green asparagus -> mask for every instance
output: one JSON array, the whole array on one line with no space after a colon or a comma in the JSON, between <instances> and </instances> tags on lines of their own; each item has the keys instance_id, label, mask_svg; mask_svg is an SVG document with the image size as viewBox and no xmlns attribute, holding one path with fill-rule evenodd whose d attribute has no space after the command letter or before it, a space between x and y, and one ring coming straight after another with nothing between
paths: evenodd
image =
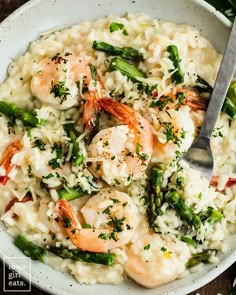
<instances>
[{"instance_id":1,"label":"green asparagus","mask_svg":"<svg viewBox=\"0 0 236 295\"><path fill-rule=\"evenodd\" d=\"M0 102L0 113L1 113L9 117L13 120L18 119L22 121L25 126L29 126L36 127L39 122L35 115L23 109L18 107L14 104L8 103L1 101Z\"/></svg>"},{"instance_id":2,"label":"green asparagus","mask_svg":"<svg viewBox=\"0 0 236 295\"><path fill-rule=\"evenodd\" d=\"M223 111L228 114L231 118L236 118L236 81L232 81L228 90L227 94L222 110Z\"/></svg>"},{"instance_id":3,"label":"green asparagus","mask_svg":"<svg viewBox=\"0 0 236 295\"><path fill-rule=\"evenodd\" d=\"M187 263L186 266L188 268L195 266L203 262L206 263L208 262L210 257L212 253L212 251L210 250L206 250L206 251L199 253L197 253L193 255L192 256Z\"/></svg>"},{"instance_id":4,"label":"green asparagus","mask_svg":"<svg viewBox=\"0 0 236 295\"><path fill-rule=\"evenodd\" d=\"M161 188L163 180L163 170L159 168L155 167L152 168L151 178L151 182L153 191L156 197L155 199L155 203L157 208L160 208L163 202L163 193L161 190Z\"/></svg>"},{"instance_id":5,"label":"green asparagus","mask_svg":"<svg viewBox=\"0 0 236 295\"><path fill-rule=\"evenodd\" d=\"M71 139L71 143L73 144L72 153L72 162L73 166L77 167L82 164L84 159L83 155L79 154L80 149L79 148L79 144L77 141L77 139L79 135L78 131L75 128L73 124L66 124L64 125L64 129L66 132L68 137Z\"/></svg>"},{"instance_id":6,"label":"green asparagus","mask_svg":"<svg viewBox=\"0 0 236 295\"><path fill-rule=\"evenodd\" d=\"M179 56L178 49L175 45L170 45L167 47L167 51L168 51L170 55L169 58L171 59L176 70L173 74L172 77L172 81L176 84L180 84L184 82L184 75L182 70L180 66L180 60Z\"/></svg>"},{"instance_id":7,"label":"green asparagus","mask_svg":"<svg viewBox=\"0 0 236 295\"><path fill-rule=\"evenodd\" d=\"M207 92L207 93L211 94L213 89L211 85L208 82L198 75L197 78L196 82L202 85L203 86L198 85L194 87L201 93L203 92Z\"/></svg>"},{"instance_id":8,"label":"green asparagus","mask_svg":"<svg viewBox=\"0 0 236 295\"><path fill-rule=\"evenodd\" d=\"M139 61L143 61L143 57L141 53L140 53L135 49L131 47L123 47L123 48L116 46L114 46L105 42L94 41L93 44L93 49L104 52L109 55L115 56L119 56L125 59L131 60L139 62Z\"/></svg>"},{"instance_id":9,"label":"green asparagus","mask_svg":"<svg viewBox=\"0 0 236 295\"><path fill-rule=\"evenodd\" d=\"M156 221L157 216L162 215L161 207L163 203L163 193L161 189L162 184L163 180L163 170L159 168L155 167L153 167L151 173L150 183L151 183L150 191L148 201L148 216L149 224L152 229L155 233L159 232L158 228L155 224L155 219Z\"/></svg>"},{"instance_id":10,"label":"green asparagus","mask_svg":"<svg viewBox=\"0 0 236 295\"><path fill-rule=\"evenodd\" d=\"M210 214L206 221L210 224L217 223L215 222L220 222L223 218L223 214L220 212L214 209L213 209Z\"/></svg>"},{"instance_id":11,"label":"green asparagus","mask_svg":"<svg viewBox=\"0 0 236 295\"><path fill-rule=\"evenodd\" d=\"M224 217L222 213L219 211L218 211L211 207L208 207L208 210L205 212L201 212L200 217L202 221L207 222L210 224L217 223L215 222L220 222L223 218Z\"/></svg>"},{"instance_id":12,"label":"green asparagus","mask_svg":"<svg viewBox=\"0 0 236 295\"><path fill-rule=\"evenodd\" d=\"M236 118L236 108L234 104L227 98L226 98L223 105L222 111L228 114L232 119Z\"/></svg>"},{"instance_id":13,"label":"green asparagus","mask_svg":"<svg viewBox=\"0 0 236 295\"><path fill-rule=\"evenodd\" d=\"M71 259L77 261L82 261L86 262L91 263L101 264L109 266L113 265L115 257L115 255L111 253L96 253L74 249L71 250L66 248L60 247L49 247L48 250L58 256L63 257L61 258Z\"/></svg>"},{"instance_id":14,"label":"green asparagus","mask_svg":"<svg viewBox=\"0 0 236 295\"><path fill-rule=\"evenodd\" d=\"M14 243L26 256L31 257L32 260L38 260L42 262L43 262L45 258L46 252L43 248L37 245L36 245L21 235L20 235L15 239Z\"/></svg>"},{"instance_id":15,"label":"green asparagus","mask_svg":"<svg viewBox=\"0 0 236 295\"><path fill-rule=\"evenodd\" d=\"M71 188L66 188L68 189L63 188L63 189L58 190L58 194L60 199L66 199L67 201L71 201L78 198L82 197L87 194L88 194L88 193L84 191L80 188L75 188L77 189Z\"/></svg>"},{"instance_id":16,"label":"green asparagus","mask_svg":"<svg viewBox=\"0 0 236 295\"><path fill-rule=\"evenodd\" d=\"M182 235L181 240L186 243L195 247L197 246L198 242L190 237L188 236L183 236Z\"/></svg>"},{"instance_id":17,"label":"green asparagus","mask_svg":"<svg viewBox=\"0 0 236 295\"><path fill-rule=\"evenodd\" d=\"M202 223L200 217L192 211L192 209L188 207L186 203L182 200L177 191L173 191L166 194L165 197L170 206L174 208L179 215L190 225L197 229L201 226Z\"/></svg>"},{"instance_id":18,"label":"green asparagus","mask_svg":"<svg viewBox=\"0 0 236 295\"><path fill-rule=\"evenodd\" d=\"M111 69L112 71L116 70L120 71L123 75L125 75L133 81L136 82L141 82L136 78L146 78L147 76L144 72L135 66L129 63L123 59L116 57L111 60Z\"/></svg>"}]
</instances>

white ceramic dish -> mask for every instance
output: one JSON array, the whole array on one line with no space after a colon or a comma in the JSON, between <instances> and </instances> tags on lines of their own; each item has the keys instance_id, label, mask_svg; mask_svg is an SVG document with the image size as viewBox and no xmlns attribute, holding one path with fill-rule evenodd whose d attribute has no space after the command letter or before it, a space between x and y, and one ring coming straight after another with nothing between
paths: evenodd
<instances>
[{"instance_id":1,"label":"white ceramic dish","mask_svg":"<svg viewBox=\"0 0 236 295\"><path fill-rule=\"evenodd\" d=\"M143 12L157 18L167 19L179 23L187 23L195 26L202 31L203 35L208 38L219 51L223 51L228 37L230 24L226 18L209 5L202 0L118 0L42 0L31 0L15 12L0 25L0 46L1 50L0 61L1 66L0 71L0 82L5 79L7 67L13 57L17 57L26 50L29 42L39 37L40 33L56 28L67 27L78 22L100 18L110 14L115 15L123 15L128 12ZM50 293L59 295L72 294L88 295L93 294L99 295L112 293L114 295L122 294L129 295L147 294L150 295L170 295L177 294L181 295L186 294L198 288L212 280L223 272L232 264L236 261L236 235L229 238L230 251L225 254L220 256L220 262L216 265L206 265L203 272L195 274L173 282L159 288L150 290L145 289L128 280L121 285L116 286L108 285L94 285L90 286L80 285L69 275L58 272L39 262L32 262L31 274L27 268L22 273L27 280L31 280L34 285ZM19 257L23 255L13 244L11 238L6 234L4 226L0 221L0 239L1 243L0 256L2 258L7 257L6 262L14 262L14 257Z\"/></svg>"}]
</instances>

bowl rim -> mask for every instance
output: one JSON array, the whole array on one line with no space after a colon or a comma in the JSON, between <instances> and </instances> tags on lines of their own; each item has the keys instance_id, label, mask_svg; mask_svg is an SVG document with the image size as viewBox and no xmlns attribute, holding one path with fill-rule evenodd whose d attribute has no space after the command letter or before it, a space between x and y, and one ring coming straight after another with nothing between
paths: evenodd
<instances>
[{"instance_id":1,"label":"bowl rim","mask_svg":"<svg viewBox=\"0 0 236 295\"><path fill-rule=\"evenodd\" d=\"M207 277L200 277L193 281L189 284L183 287L177 287L179 288L162 295L181 295L189 293L194 291L209 283L231 266L236 260L236 249L229 255L216 267L209 271ZM67 291L59 289L45 281L40 285L36 277L32 276L29 271L22 270L21 275L24 279L37 288L44 291L48 292L49 294L62 295L66 295L70 294ZM194 3L199 6L206 10L208 13L212 13L217 19L220 22L227 27L230 28L232 24L229 19L207 2L203 0L187 0L190 2ZM26 11L29 10L36 5L41 2L48 1L46 0L30 0L19 7L15 10L0 23L0 29ZM3 267L5 268L5 265L14 264L14 257L7 257L4 252L0 247L0 259L3 263ZM61 29L65 28L62 24ZM8 260L4 260L6 256Z\"/></svg>"}]
</instances>

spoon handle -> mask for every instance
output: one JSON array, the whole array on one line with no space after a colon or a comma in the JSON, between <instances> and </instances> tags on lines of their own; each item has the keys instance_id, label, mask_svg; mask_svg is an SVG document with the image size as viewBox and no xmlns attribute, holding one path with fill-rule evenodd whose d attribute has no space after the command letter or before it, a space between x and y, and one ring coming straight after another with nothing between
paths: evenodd
<instances>
[{"instance_id":1,"label":"spoon handle","mask_svg":"<svg viewBox=\"0 0 236 295\"><path fill-rule=\"evenodd\" d=\"M227 92L229 86L236 67L236 18L235 18L230 35L224 54L214 87L208 107L205 116L201 130L199 136L210 138L214 127L216 123L219 114L222 108L224 100L226 96Z\"/></svg>"}]
</instances>

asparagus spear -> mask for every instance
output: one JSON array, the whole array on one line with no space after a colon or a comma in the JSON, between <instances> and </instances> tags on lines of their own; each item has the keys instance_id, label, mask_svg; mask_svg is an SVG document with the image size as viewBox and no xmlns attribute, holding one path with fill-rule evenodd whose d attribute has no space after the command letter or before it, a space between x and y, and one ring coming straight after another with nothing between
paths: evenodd
<instances>
[{"instance_id":1,"label":"asparagus spear","mask_svg":"<svg viewBox=\"0 0 236 295\"><path fill-rule=\"evenodd\" d=\"M202 222L201 221L200 217L193 212L180 197L177 191L173 191L166 194L166 199L170 206L174 208L179 215L190 225L197 229L200 227Z\"/></svg>"},{"instance_id":2,"label":"asparagus spear","mask_svg":"<svg viewBox=\"0 0 236 295\"><path fill-rule=\"evenodd\" d=\"M183 236L182 235L181 240L186 243L195 247L196 247L198 243L197 242L197 241L188 236Z\"/></svg>"},{"instance_id":3,"label":"asparagus spear","mask_svg":"<svg viewBox=\"0 0 236 295\"><path fill-rule=\"evenodd\" d=\"M82 261L86 262L91 263L101 264L109 266L113 265L115 257L115 255L111 253L95 253L86 251L82 251L77 249L73 249L71 250L66 248L58 247L49 247L48 250L56 255L61 257L64 258L71 259L77 261Z\"/></svg>"},{"instance_id":4,"label":"asparagus spear","mask_svg":"<svg viewBox=\"0 0 236 295\"><path fill-rule=\"evenodd\" d=\"M208 207L208 210L206 212L202 212L200 215L200 217L202 221L206 221L211 224L222 221L223 215L220 211L218 211L211 207Z\"/></svg>"},{"instance_id":5,"label":"asparagus spear","mask_svg":"<svg viewBox=\"0 0 236 295\"><path fill-rule=\"evenodd\" d=\"M195 86L200 93L202 92L206 92L210 94L211 94L213 89L209 83L201 77L198 74L196 82L204 86L204 87L199 86Z\"/></svg>"},{"instance_id":6,"label":"asparagus spear","mask_svg":"<svg viewBox=\"0 0 236 295\"><path fill-rule=\"evenodd\" d=\"M38 119L31 113L23 109L18 107L14 104L8 103L1 101L0 102L0 113L1 113L9 117L14 120L14 119L18 119L22 121L25 126L29 126L36 127L38 123Z\"/></svg>"},{"instance_id":7,"label":"asparagus spear","mask_svg":"<svg viewBox=\"0 0 236 295\"><path fill-rule=\"evenodd\" d=\"M172 77L172 81L176 84L180 84L184 82L184 75L181 68L180 67L180 60L179 56L178 49L175 45L170 45L167 47L167 51L168 51L170 55L169 58L171 59L176 70L177 71L173 73Z\"/></svg>"},{"instance_id":8,"label":"asparagus spear","mask_svg":"<svg viewBox=\"0 0 236 295\"><path fill-rule=\"evenodd\" d=\"M231 118L236 118L236 81L232 81L228 90L227 94L222 110L223 111L228 114Z\"/></svg>"},{"instance_id":9,"label":"asparagus spear","mask_svg":"<svg viewBox=\"0 0 236 295\"><path fill-rule=\"evenodd\" d=\"M108 54L108 55L119 56L125 59L137 61L143 61L143 57L141 53L139 53L136 49L129 47L123 47L123 48L116 46L114 46L105 42L94 41L93 44L93 49L97 50L98 51L102 51Z\"/></svg>"},{"instance_id":10,"label":"asparagus spear","mask_svg":"<svg viewBox=\"0 0 236 295\"><path fill-rule=\"evenodd\" d=\"M236 105L234 105L226 96L226 98L223 105L222 111L228 114L232 119L236 118Z\"/></svg>"},{"instance_id":11,"label":"asparagus spear","mask_svg":"<svg viewBox=\"0 0 236 295\"><path fill-rule=\"evenodd\" d=\"M161 189L162 184L163 180L163 170L156 167L153 167L151 173L151 190L149 195L148 204L148 216L149 224L152 229L155 233L159 232L158 228L155 224L155 221L158 215L162 215L163 214L160 208L161 208L163 201L163 193Z\"/></svg>"},{"instance_id":12,"label":"asparagus spear","mask_svg":"<svg viewBox=\"0 0 236 295\"><path fill-rule=\"evenodd\" d=\"M66 199L67 201L71 201L75 199L83 196L87 194L88 193L84 191L80 188L76 188L78 189L71 188L65 189L63 188L58 191L58 194L60 199Z\"/></svg>"},{"instance_id":13,"label":"asparagus spear","mask_svg":"<svg viewBox=\"0 0 236 295\"><path fill-rule=\"evenodd\" d=\"M120 71L123 75L125 75L135 82L139 82L137 78L145 78L147 77L145 73L141 70L135 66L120 58L116 57L111 60L111 69L112 71L116 70Z\"/></svg>"},{"instance_id":14,"label":"asparagus spear","mask_svg":"<svg viewBox=\"0 0 236 295\"><path fill-rule=\"evenodd\" d=\"M208 250L206 251L192 255L192 256L189 260L186 265L187 268L189 268L201 263L202 262L207 263L212 253L212 251L210 250Z\"/></svg>"},{"instance_id":15,"label":"asparagus spear","mask_svg":"<svg viewBox=\"0 0 236 295\"><path fill-rule=\"evenodd\" d=\"M220 222L223 218L223 214L220 212L214 209L213 209L210 214L206 221L210 224L217 223L215 222Z\"/></svg>"},{"instance_id":16,"label":"asparagus spear","mask_svg":"<svg viewBox=\"0 0 236 295\"><path fill-rule=\"evenodd\" d=\"M46 251L41 247L37 245L36 245L21 235L20 235L15 239L14 243L26 256L31 257L32 260L38 260L42 262L43 262L46 254Z\"/></svg>"},{"instance_id":17,"label":"asparagus spear","mask_svg":"<svg viewBox=\"0 0 236 295\"><path fill-rule=\"evenodd\" d=\"M163 170L159 168L155 167L152 168L151 178L151 182L153 191L155 195L155 203L157 210L158 212L158 210L161 206L163 202L163 192L161 191L161 187L163 180Z\"/></svg>"},{"instance_id":18,"label":"asparagus spear","mask_svg":"<svg viewBox=\"0 0 236 295\"><path fill-rule=\"evenodd\" d=\"M73 124L66 124L64 125L64 129L66 132L68 137L70 137L71 141L72 145L73 143L72 156L72 162L73 166L77 167L81 164L82 164L84 159L83 155L80 155L79 152L79 145L77 141L77 139L79 135L78 131L75 128Z\"/></svg>"}]
</instances>

